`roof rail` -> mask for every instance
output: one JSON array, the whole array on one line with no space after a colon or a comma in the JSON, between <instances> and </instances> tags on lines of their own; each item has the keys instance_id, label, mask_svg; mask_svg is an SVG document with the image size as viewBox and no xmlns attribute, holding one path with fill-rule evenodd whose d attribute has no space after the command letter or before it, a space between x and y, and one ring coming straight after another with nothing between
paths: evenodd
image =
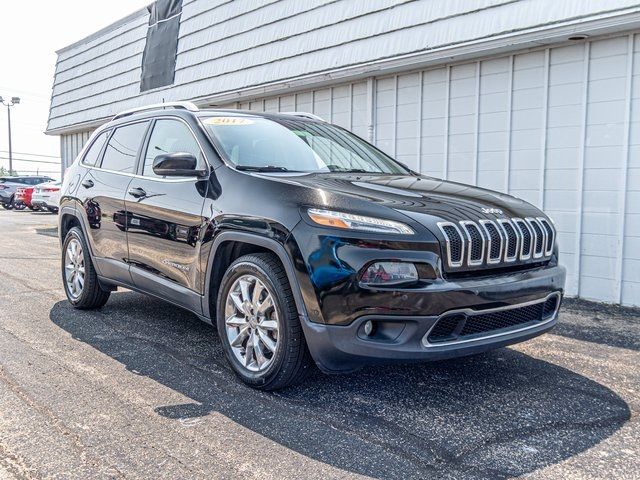
<instances>
[{"instance_id":1,"label":"roof rail","mask_svg":"<svg viewBox=\"0 0 640 480\"><path fill-rule=\"evenodd\" d=\"M286 115L297 116L299 117L311 119L327 123L326 122L323 118L314 114L305 112L299 112L293 111L295 112L278 112L281 114Z\"/></svg>"},{"instance_id":2,"label":"roof rail","mask_svg":"<svg viewBox=\"0 0 640 480\"><path fill-rule=\"evenodd\" d=\"M199 111L198 107L194 103L190 102L168 102L164 103L152 104L144 106L134 108L126 110L117 114L113 118L113 120L141 112L151 110L164 109L169 108L180 109L184 109L193 112Z\"/></svg>"}]
</instances>

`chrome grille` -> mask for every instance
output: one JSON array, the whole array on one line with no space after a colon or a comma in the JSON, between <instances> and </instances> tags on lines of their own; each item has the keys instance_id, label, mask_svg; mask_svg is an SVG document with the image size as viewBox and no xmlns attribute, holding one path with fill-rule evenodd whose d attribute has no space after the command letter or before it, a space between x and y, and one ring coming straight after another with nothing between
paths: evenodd
<instances>
[{"instance_id":1,"label":"chrome grille","mask_svg":"<svg viewBox=\"0 0 640 480\"><path fill-rule=\"evenodd\" d=\"M465 220L457 222L439 222L438 226L445 239L443 248L447 266L454 268L465 266L471 266L492 265L532 259L538 260L550 257L553 252L555 240L555 231L550 221L542 217L529 217L525 218L504 218L495 220L483 219L477 221Z\"/></svg>"}]
</instances>

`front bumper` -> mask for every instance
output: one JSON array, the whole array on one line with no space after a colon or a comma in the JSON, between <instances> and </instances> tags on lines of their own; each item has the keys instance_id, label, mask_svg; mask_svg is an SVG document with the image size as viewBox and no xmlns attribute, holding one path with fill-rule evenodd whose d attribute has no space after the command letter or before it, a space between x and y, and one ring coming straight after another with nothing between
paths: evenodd
<instances>
[{"instance_id":1,"label":"front bumper","mask_svg":"<svg viewBox=\"0 0 640 480\"><path fill-rule=\"evenodd\" d=\"M424 338L441 316L448 312L466 309L472 312L481 312L512 308L545 300L551 295L558 295L558 309L563 291L566 273L563 266L550 266L542 268L486 278L451 281L442 281L406 295L406 291L392 292L402 298L408 310L423 311L438 311L433 314L399 315L390 310L388 314L380 313L378 307L375 314L360 315L347 325L321 324L304 320L303 326L310 351L319 367L326 372L349 372L365 364L400 362L431 361L470 355L524 341L539 335L553 328L557 321L557 307L552 315L538 322L496 330L474 336L469 340L427 345ZM364 324L370 320L385 326L389 334L381 338L371 338L364 335Z\"/></svg>"}]
</instances>

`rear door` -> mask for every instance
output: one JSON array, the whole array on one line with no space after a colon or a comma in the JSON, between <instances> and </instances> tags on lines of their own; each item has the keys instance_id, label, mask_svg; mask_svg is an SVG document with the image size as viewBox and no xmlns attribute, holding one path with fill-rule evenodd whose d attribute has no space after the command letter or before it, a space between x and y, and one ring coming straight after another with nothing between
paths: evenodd
<instances>
[{"instance_id":1,"label":"rear door","mask_svg":"<svg viewBox=\"0 0 640 480\"><path fill-rule=\"evenodd\" d=\"M202 275L199 269L200 231L205 222L202 213L208 182L197 177L160 177L154 173L152 167L155 157L160 154L182 152L191 153L206 167L206 161L197 138L186 122L176 117L163 117L155 120L150 131L137 176L130 183L126 197L127 224L130 270L135 285L142 289L150 290L192 310L200 309L200 296L202 286Z\"/></svg>"},{"instance_id":2,"label":"rear door","mask_svg":"<svg viewBox=\"0 0 640 480\"><path fill-rule=\"evenodd\" d=\"M128 255L126 236L126 215L124 198L129 184L134 176L137 161L146 132L150 122L148 120L119 126L104 136L99 136L88 150L83 161L88 170L78 189L78 195L84 208L84 214L88 227L88 236L98 269L103 276L130 283L127 260Z\"/></svg>"}]
</instances>

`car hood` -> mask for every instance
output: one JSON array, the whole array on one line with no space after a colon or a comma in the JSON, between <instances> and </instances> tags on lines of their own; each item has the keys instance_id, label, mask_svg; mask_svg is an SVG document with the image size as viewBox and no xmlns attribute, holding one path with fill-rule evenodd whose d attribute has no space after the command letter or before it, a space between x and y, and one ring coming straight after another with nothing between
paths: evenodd
<instances>
[{"instance_id":1,"label":"car hood","mask_svg":"<svg viewBox=\"0 0 640 480\"><path fill-rule=\"evenodd\" d=\"M424 224L431 224L434 220L441 221L475 220L489 218L540 216L541 212L530 204L515 197L486 189L425 176L393 175L362 175L332 173L279 177L281 180L316 189L333 198L326 202L328 206L335 206L337 197L346 197L348 204L357 207L352 202L360 200L391 208Z\"/></svg>"}]
</instances>

